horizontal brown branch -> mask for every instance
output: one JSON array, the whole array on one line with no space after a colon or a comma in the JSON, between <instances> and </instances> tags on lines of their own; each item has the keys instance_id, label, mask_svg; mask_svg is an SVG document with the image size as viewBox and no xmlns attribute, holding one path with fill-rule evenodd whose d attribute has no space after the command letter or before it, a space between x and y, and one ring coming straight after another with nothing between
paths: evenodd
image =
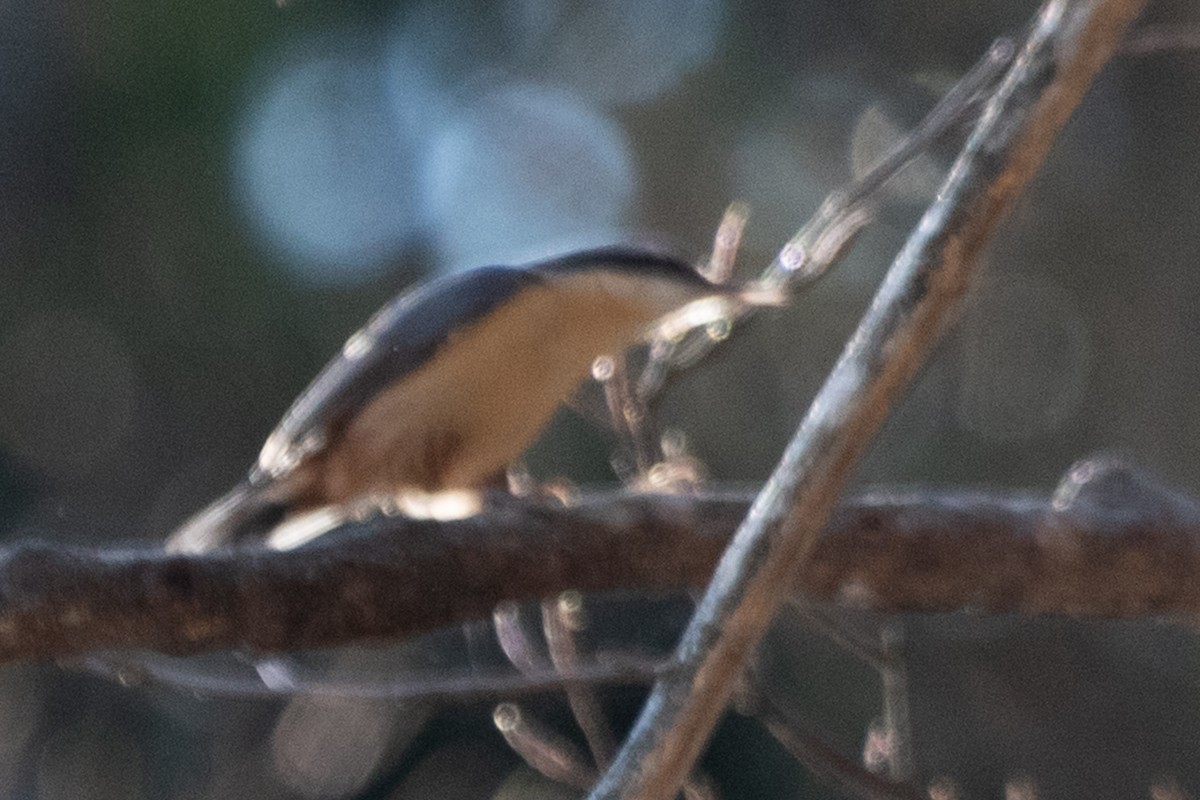
<instances>
[{"instance_id":1,"label":"horizontal brown branch","mask_svg":"<svg viewBox=\"0 0 1200 800\"><path fill-rule=\"evenodd\" d=\"M284 553L248 548L190 557L148 550L98 550L24 542L0 551L0 660L70 656L95 650L131 647L183 654L234 647L276 651L409 636L487 614L501 599L531 600L569 588L592 591L616 588L664 590L703 585L748 506L743 496L686 497L614 494L565 509L509 500L472 519L443 523L392 517L348 526L304 548ZM974 609L984 612L1049 613L1109 617L1200 613L1200 506L1131 472L1086 462L1071 473L1088 479L1065 484L1054 497L955 491L869 494L848 502L836 512L797 588L803 596L887 612Z\"/></svg>"}]
</instances>

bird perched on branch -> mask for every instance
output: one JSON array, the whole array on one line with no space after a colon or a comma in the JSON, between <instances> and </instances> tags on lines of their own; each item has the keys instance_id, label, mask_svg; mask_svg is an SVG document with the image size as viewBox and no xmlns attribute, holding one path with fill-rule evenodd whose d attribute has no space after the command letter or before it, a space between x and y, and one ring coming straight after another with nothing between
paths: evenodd
<instances>
[{"instance_id":1,"label":"bird perched on branch","mask_svg":"<svg viewBox=\"0 0 1200 800\"><path fill-rule=\"evenodd\" d=\"M529 445L559 405L573 393L599 355L619 353L670 323L680 330L724 316L746 295L738 289L711 284L682 261L636 249L609 248L581 252L521 267L488 267L460 273L426 284L391 301L354 335L292 406L266 441L248 476L229 493L191 518L167 540L169 550L199 551L272 530L305 515L327 529L355 509L386 504L405 494L426 495L453 490L474 490L491 485Z\"/></svg>"}]
</instances>

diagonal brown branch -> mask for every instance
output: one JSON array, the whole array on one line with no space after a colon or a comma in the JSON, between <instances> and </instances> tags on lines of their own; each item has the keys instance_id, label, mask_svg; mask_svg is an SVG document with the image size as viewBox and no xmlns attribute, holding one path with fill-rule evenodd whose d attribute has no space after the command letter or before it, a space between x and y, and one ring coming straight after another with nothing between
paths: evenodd
<instances>
[{"instance_id":1,"label":"diagonal brown branch","mask_svg":"<svg viewBox=\"0 0 1200 800\"><path fill-rule=\"evenodd\" d=\"M658 681L619 756L590 796L595 800L669 800L698 756L729 699L735 681L788 590L791 579L810 559L818 536L855 464L962 301L979 251L1039 167L1058 132L1142 5L1136 0L1050 1L1043 7L1022 50L984 112L935 201L892 266L870 308L716 570L711 585L675 652L680 667Z\"/></svg>"}]
</instances>

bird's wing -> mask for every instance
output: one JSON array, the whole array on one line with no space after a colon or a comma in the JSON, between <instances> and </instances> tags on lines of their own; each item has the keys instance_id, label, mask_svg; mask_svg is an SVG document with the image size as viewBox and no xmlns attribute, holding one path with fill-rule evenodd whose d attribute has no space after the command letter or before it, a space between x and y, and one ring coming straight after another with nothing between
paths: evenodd
<instances>
[{"instance_id":1,"label":"bird's wing","mask_svg":"<svg viewBox=\"0 0 1200 800\"><path fill-rule=\"evenodd\" d=\"M340 352L297 399L265 443L251 477L251 482L284 477L306 456L321 449L345 417L366 406L375 395L426 363L454 332L477 321L518 293L524 287L544 280L531 270L508 267L485 267L445 277L398 297L380 310L365 327L350 337Z\"/></svg>"}]
</instances>

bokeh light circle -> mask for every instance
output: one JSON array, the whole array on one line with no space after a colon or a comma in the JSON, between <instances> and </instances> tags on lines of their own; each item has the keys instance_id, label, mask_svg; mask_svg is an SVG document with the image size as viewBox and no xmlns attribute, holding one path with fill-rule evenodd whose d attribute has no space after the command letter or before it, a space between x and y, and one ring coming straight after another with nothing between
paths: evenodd
<instances>
[{"instance_id":1,"label":"bokeh light circle","mask_svg":"<svg viewBox=\"0 0 1200 800\"><path fill-rule=\"evenodd\" d=\"M312 697L298 697L289 703L279 718L271 737L272 760L277 778L300 796L311 798L335 798L353 796L370 780L384 755L391 740L393 709L383 704L361 700Z\"/></svg>"},{"instance_id":2,"label":"bokeh light circle","mask_svg":"<svg viewBox=\"0 0 1200 800\"><path fill-rule=\"evenodd\" d=\"M435 238L446 264L453 268L508 261L519 261L551 252L613 241L636 194L636 175L627 139L614 121L569 93L543 87L519 84L501 87L468 106L440 133L430 150L423 172L423 191L434 222Z\"/></svg>"},{"instance_id":3,"label":"bokeh light circle","mask_svg":"<svg viewBox=\"0 0 1200 800\"><path fill-rule=\"evenodd\" d=\"M266 89L250 103L235 142L235 183L250 223L281 256L295 277L310 284L351 283L370 278L387 265L388 258L412 239L421 228L420 205L413 193L418 144L391 113L391 99L377 58L370 55L347 55L330 46L331 52L305 59L290 59L265 79Z\"/></svg>"},{"instance_id":4,"label":"bokeh light circle","mask_svg":"<svg viewBox=\"0 0 1200 800\"><path fill-rule=\"evenodd\" d=\"M683 77L712 58L720 39L725 17L723 0L599 0L551 5L539 0L511 0L505 7L512 31L525 58L525 69L538 79L567 88L599 104L616 105L650 102L674 87Z\"/></svg>"}]
</instances>

